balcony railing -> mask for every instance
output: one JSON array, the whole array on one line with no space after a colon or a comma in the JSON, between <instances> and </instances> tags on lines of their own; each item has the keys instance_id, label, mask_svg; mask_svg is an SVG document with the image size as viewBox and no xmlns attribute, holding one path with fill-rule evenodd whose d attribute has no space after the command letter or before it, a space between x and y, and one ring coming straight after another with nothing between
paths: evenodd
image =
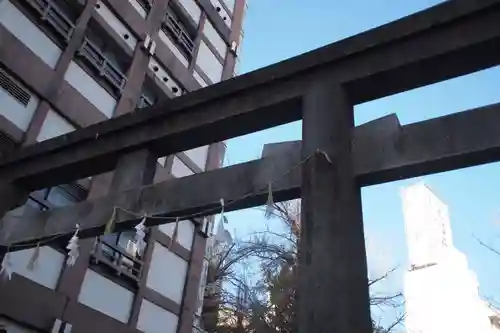
<instances>
[{"instance_id":1,"label":"balcony railing","mask_svg":"<svg viewBox=\"0 0 500 333\"><path fill-rule=\"evenodd\" d=\"M78 52L78 55L86 59L90 65L91 65L98 71L100 75L106 78L110 84L114 86L121 93L126 83L126 77L117 67L107 60L106 56L100 51L98 47L94 45L91 41L85 38Z\"/></svg>"},{"instance_id":2,"label":"balcony railing","mask_svg":"<svg viewBox=\"0 0 500 333\"><path fill-rule=\"evenodd\" d=\"M174 10L170 7L166 11L165 19L163 24L166 28L177 41L190 56L194 50L194 43L192 39L187 32L186 28L182 24L173 11Z\"/></svg>"},{"instance_id":3,"label":"balcony railing","mask_svg":"<svg viewBox=\"0 0 500 333\"><path fill-rule=\"evenodd\" d=\"M41 19L48 22L52 26L56 32L60 34L66 42L70 39L74 31L75 27L74 23L69 19L57 5L50 0L26 0L28 4L32 6L41 16Z\"/></svg>"},{"instance_id":4,"label":"balcony railing","mask_svg":"<svg viewBox=\"0 0 500 333\"><path fill-rule=\"evenodd\" d=\"M118 275L124 275L137 282L138 282L142 274L143 262L135 256L135 249L131 249L131 251L124 250L118 246L109 243L100 238L98 238L95 243L92 253L92 260L97 264L102 263L115 270Z\"/></svg>"}]
</instances>

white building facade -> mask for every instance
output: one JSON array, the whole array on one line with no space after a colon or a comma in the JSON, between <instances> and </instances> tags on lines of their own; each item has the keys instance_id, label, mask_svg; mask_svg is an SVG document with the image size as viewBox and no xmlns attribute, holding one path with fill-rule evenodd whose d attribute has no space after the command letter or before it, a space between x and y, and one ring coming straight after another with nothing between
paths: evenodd
<instances>
[{"instance_id":1,"label":"white building facade","mask_svg":"<svg viewBox=\"0 0 500 333\"><path fill-rule=\"evenodd\" d=\"M402 190L403 211L404 215L408 248L409 262L409 269L406 273L404 281L404 293L406 301L406 316L405 325L408 333L441 333L445 332L462 333L493 333L493 327L490 317L492 313L484 304L478 293L478 282L475 273L468 268L466 256L454 247L452 237L448 207L423 183L418 183Z\"/></svg>"}]
</instances>

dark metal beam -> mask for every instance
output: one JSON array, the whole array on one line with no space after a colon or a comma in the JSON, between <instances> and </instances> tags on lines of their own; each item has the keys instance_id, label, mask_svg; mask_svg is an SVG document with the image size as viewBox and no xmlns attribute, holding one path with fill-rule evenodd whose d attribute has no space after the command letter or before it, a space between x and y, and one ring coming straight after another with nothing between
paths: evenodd
<instances>
[{"instance_id":1,"label":"dark metal beam","mask_svg":"<svg viewBox=\"0 0 500 333\"><path fill-rule=\"evenodd\" d=\"M215 85L163 103L149 111L126 115L29 147L0 160L0 179L17 182L32 189L61 183L112 170L120 155L145 147L154 148L159 157L300 119L302 91L312 82L326 76L333 77L347 89L351 101L356 104L493 66L500 62L500 0L479 1L450 1L394 22L268 67Z\"/></svg>"},{"instance_id":2,"label":"dark metal beam","mask_svg":"<svg viewBox=\"0 0 500 333\"><path fill-rule=\"evenodd\" d=\"M267 198L267 185L271 179L280 179L273 187L276 202L300 197L301 176L298 168L281 178L289 169L300 162L300 143L292 143L293 149L286 149L276 156L269 156L263 159L131 190L94 201L89 201L67 207L15 217L15 211L3 217L3 226L0 238L1 244L29 242L47 238L60 233L70 233L77 222L87 229L82 236L98 236L111 215L113 204L137 212L144 210L150 214L164 212L169 216L180 216L205 211L207 215L219 212L219 199L224 198L228 203L249 193L255 193L226 207L226 212L264 204ZM500 131L496 128L500 121L500 104L488 106L400 127L396 116L392 115L357 127L353 140L354 165L358 183L363 186L488 163L500 160ZM138 221L123 213L118 216L117 228L129 228ZM155 224L169 222L154 220ZM6 234L10 234L9 241L5 239Z\"/></svg>"}]
</instances>

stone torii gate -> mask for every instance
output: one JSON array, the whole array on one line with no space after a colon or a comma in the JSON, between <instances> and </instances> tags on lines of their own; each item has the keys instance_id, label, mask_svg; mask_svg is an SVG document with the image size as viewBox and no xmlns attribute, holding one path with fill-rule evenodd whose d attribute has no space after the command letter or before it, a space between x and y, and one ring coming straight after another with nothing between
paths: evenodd
<instances>
[{"instance_id":1,"label":"stone torii gate","mask_svg":"<svg viewBox=\"0 0 500 333\"><path fill-rule=\"evenodd\" d=\"M359 187L492 162L500 160L500 104L493 105L401 127L394 114L356 128L353 122L354 105L494 66L500 63L500 0L465 1L454 0L305 54L163 103L149 110L126 115L25 148L0 159L0 215L24 202L31 191L114 170L113 193L100 199L39 213L20 220L5 214L0 232L2 251L13 245L28 247L57 235L72 235L77 220L82 226L81 237L100 236L115 206L173 217L220 208L220 198L234 205L227 205L227 211L265 204L267 196L266 186L271 180L279 179L273 186L275 201L302 198L302 230L299 260L300 267L298 308L300 333L371 333L366 261ZM303 139L280 154L217 170L151 185L156 158L301 119L303 120ZM124 214L117 216L116 229L131 228L137 221ZM289 169L311 154L312 158L293 171L280 178ZM151 220L149 225L164 223L160 220ZM313 153L319 149L328 156Z\"/></svg>"}]
</instances>

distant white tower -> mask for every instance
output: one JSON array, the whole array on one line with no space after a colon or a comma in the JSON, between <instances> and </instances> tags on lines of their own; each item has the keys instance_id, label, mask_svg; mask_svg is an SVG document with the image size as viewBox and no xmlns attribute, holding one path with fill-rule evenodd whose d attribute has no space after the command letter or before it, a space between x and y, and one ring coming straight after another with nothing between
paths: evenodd
<instances>
[{"instance_id":1,"label":"distant white tower","mask_svg":"<svg viewBox=\"0 0 500 333\"><path fill-rule=\"evenodd\" d=\"M418 183L402 190L403 208L408 249L410 267L419 267L425 265L435 264L442 253L448 248L453 247L448 207L423 183Z\"/></svg>"},{"instance_id":2,"label":"distant white tower","mask_svg":"<svg viewBox=\"0 0 500 333\"><path fill-rule=\"evenodd\" d=\"M453 246L448 207L423 182L402 189L403 211L405 222L409 260L409 269L405 276L406 319L405 325L408 333L441 333L445 332L462 333L492 333L492 328L488 313L478 293L478 283L475 273L468 268L467 257Z\"/></svg>"}]
</instances>

